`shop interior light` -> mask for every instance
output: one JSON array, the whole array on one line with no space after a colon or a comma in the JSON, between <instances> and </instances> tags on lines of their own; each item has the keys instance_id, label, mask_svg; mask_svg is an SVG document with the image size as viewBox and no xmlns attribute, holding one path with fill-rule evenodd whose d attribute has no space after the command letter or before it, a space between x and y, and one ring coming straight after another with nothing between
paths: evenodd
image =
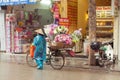
<instances>
[{"instance_id":1,"label":"shop interior light","mask_svg":"<svg viewBox=\"0 0 120 80\"><path fill-rule=\"evenodd\" d=\"M51 0L41 0L40 3L46 5L50 5L51 4Z\"/></svg>"},{"instance_id":2,"label":"shop interior light","mask_svg":"<svg viewBox=\"0 0 120 80\"><path fill-rule=\"evenodd\" d=\"M85 18L86 22L88 19L88 11L86 11Z\"/></svg>"}]
</instances>

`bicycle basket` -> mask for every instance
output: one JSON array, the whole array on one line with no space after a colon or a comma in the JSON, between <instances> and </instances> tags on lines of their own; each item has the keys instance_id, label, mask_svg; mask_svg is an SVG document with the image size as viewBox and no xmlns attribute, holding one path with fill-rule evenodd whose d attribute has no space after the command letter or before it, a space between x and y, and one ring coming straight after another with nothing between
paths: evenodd
<instances>
[{"instance_id":1,"label":"bicycle basket","mask_svg":"<svg viewBox=\"0 0 120 80\"><path fill-rule=\"evenodd\" d=\"M56 42L56 45L50 45L51 48L54 49L67 48L72 48L75 44L76 43L68 44L61 42Z\"/></svg>"}]
</instances>

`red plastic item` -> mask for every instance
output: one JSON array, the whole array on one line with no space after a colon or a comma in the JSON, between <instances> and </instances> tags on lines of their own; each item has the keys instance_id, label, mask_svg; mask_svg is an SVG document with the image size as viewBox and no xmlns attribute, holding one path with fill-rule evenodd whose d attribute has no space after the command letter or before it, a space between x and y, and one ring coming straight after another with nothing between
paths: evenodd
<instances>
[{"instance_id":1,"label":"red plastic item","mask_svg":"<svg viewBox=\"0 0 120 80\"><path fill-rule=\"evenodd\" d=\"M67 50L68 54L73 57L75 56L75 52L71 50Z\"/></svg>"},{"instance_id":2,"label":"red plastic item","mask_svg":"<svg viewBox=\"0 0 120 80\"><path fill-rule=\"evenodd\" d=\"M21 28L17 27L16 30L18 32L22 32L24 30Z\"/></svg>"},{"instance_id":3,"label":"red plastic item","mask_svg":"<svg viewBox=\"0 0 120 80\"><path fill-rule=\"evenodd\" d=\"M35 47L36 46L32 45L30 47L30 55L33 59L34 55Z\"/></svg>"}]
</instances>

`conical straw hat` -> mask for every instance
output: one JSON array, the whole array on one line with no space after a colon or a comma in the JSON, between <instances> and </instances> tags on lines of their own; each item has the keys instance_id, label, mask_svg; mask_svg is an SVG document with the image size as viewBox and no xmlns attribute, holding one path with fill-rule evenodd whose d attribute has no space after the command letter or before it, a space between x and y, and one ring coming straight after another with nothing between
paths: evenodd
<instances>
[{"instance_id":1,"label":"conical straw hat","mask_svg":"<svg viewBox=\"0 0 120 80\"><path fill-rule=\"evenodd\" d=\"M41 30L43 29L38 29L34 31L40 34L44 35L43 31Z\"/></svg>"}]
</instances>

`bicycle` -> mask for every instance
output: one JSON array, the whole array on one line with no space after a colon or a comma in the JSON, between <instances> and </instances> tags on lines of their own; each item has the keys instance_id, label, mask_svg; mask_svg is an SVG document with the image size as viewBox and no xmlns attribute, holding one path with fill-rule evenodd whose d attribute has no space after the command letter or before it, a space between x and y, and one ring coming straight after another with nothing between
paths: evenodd
<instances>
[{"instance_id":1,"label":"bicycle","mask_svg":"<svg viewBox=\"0 0 120 80\"><path fill-rule=\"evenodd\" d=\"M48 47L49 49L48 55L47 56L46 63L50 65L53 69L59 70L62 69L65 63L65 57L61 52L61 50L57 49L53 49L50 47ZM35 58L32 58L30 55L29 51L28 50L26 57L27 64L31 67L36 67L37 65L35 61Z\"/></svg>"},{"instance_id":2,"label":"bicycle","mask_svg":"<svg viewBox=\"0 0 120 80\"><path fill-rule=\"evenodd\" d=\"M62 53L69 53L71 48L76 44L70 45L69 46L69 47L64 44L63 46L59 48L60 47L52 46L48 47L49 50L48 53L46 61L46 63L50 65L53 69L58 70L62 69L64 67L65 61L65 55ZM29 53L30 54L28 50L26 57L27 64L32 67L36 67L38 65L35 63L35 59L31 57L30 57Z\"/></svg>"}]
</instances>

